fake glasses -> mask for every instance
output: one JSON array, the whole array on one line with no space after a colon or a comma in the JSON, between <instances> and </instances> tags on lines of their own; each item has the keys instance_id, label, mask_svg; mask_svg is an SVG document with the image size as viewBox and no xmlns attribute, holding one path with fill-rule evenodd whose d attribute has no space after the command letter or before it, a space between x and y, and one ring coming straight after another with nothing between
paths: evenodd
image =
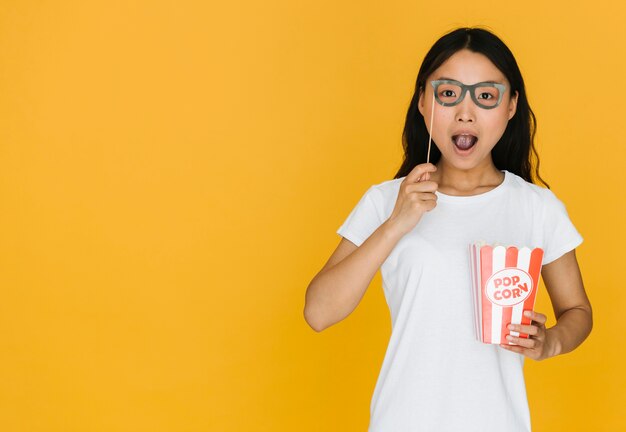
<instances>
[{"instance_id":1,"label":"fake glasses","mask_svg":"<svg viewBox=\"0 0 626 432\"><path fill-rule=\"evenodd\" d=\"M484 109L491 109L495 108L501 103L503 95L506 89L504 84L489 82L482 82L471 85L467 85L455 80L434 80L430 82L433 87L435 98L440 105L445 106L454 106L460 103L464 98L466 93L469 92L472 99L477 106Z\"/></svg>"}]
</instances>

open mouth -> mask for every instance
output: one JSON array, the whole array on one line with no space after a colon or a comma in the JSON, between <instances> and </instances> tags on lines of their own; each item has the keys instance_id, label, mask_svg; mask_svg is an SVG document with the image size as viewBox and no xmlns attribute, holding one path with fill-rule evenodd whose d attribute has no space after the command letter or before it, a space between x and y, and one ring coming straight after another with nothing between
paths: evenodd
<instances>
[{"instance_id":1,"label":"open mouth","mask_svg":"<svg viewBox=\"0 0 626 432\"><path fill-rule=\"evenodd\" d=\"M476 136L465 134L458 135L452 136L452 140L455 145L458 149L463 151L468 150L474 146L478 140Z\"/></svg>"}]
</instances>

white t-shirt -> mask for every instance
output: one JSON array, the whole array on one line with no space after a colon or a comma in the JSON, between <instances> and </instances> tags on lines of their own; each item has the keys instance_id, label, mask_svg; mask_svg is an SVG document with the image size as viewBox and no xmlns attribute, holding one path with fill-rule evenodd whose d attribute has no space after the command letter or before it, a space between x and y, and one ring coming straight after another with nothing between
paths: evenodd
<instances>
[{"instance_id":1,"label":"white t-shirt","mask_svg":"<svg viewBox=\"0 0 626 432\"><path fill-rule=\"evenodd\" d=\"M437 205L431 212L426 212L413 230L402 237L381 266L384 293L392 318L392 332L371 402L369 432L435 431L440 432L503 432L530 431L531 426L523 372L524 356L476 340L472 312L469 244L480 241L505 245L540 247L544 249L544 266L581 244L582 238L571 222L562 202L549 190L527 182L511 172L504 171L504 182L488 192L472 196L451 196L437 192ZM371 186L362 197L340 228L337 233L359 246L392 214L403 177Z\"/></svg>"}]
</instances>

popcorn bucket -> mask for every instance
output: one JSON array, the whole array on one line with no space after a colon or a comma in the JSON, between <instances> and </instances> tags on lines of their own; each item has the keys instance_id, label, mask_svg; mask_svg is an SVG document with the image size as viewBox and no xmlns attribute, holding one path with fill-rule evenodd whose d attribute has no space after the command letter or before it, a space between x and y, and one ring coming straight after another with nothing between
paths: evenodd
<instances>
[{"instance_id":1,"label":"popcorn bucket","mask_svg":"<svg viewBox=\"0 0 626 432\"><path fill-rule=\"evenodd\" d=\"M472 285L472 297L474 312L476 337L479 341L490 344L511 343L506 340L507 334L524 338L529 336L510 330L506 327L511 323L527 325L531 324L531 319L523 315L524 311L533 310L542 265L543 249L539 248L494 246L477 243L470 245L470 254Z\"/></svg>"}]
</instances>

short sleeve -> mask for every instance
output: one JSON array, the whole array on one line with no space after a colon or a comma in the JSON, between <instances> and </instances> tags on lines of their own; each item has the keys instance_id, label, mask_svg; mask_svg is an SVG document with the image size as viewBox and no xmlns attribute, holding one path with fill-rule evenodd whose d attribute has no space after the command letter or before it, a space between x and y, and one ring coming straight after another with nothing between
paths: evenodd
<instances>
[{"instance_id":1,"label":"short sleeve","mask_svg":"<svg viewBox=\"0 0 626 432\"><path fill-rule=\"evenodd\" d=\"M336 232L356 245L360 246L383 222L379 208L380 193L375 186L371 186L364 194L343 223Z\"/></svg>"},{"instance_id":2,"label":"short sleeve","mask_svg":"<svg viewBox=\"0 0 626 432\"><path fill-rule=\"evenodd\" d=\"M545 197L543 218L544 240L544 254L543 265L550 263L568 252L574 249L582 243L583 239L569 218L565 205L556 197L550 189L545 189Z\"/></svg>"}]
</instances>

